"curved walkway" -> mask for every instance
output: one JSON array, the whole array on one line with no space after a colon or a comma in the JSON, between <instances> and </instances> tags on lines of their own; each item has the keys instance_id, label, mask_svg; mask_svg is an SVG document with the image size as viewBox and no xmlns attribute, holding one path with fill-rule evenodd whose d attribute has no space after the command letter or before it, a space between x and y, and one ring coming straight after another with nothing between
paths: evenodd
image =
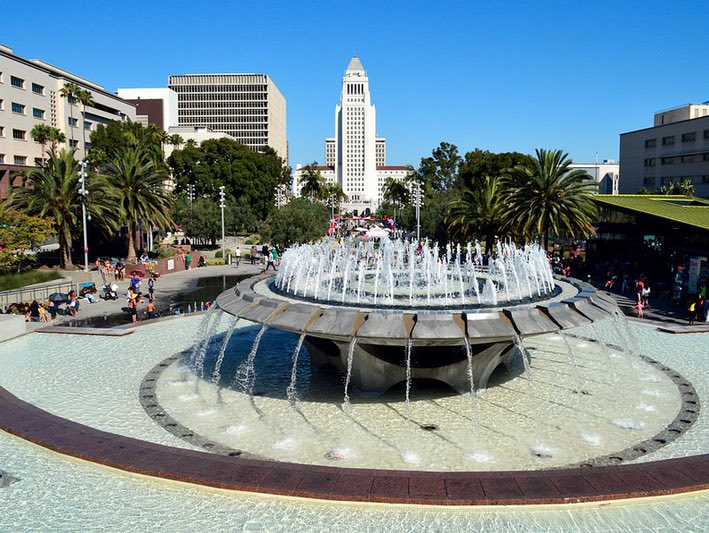
<instances>
[{"instance_id":1,"label":"curved walkway","mask_svg":"<svg viewBox=\"0 0 709 533\"><path fill-rule=\"evenodd\" d=\"M226 456L158 445L101 431L55 416L19 399L0 387L0 429L59 453L134 473L224 489L333 500L440 505L507 505L572 503L665 495L709 489L709 454L648 463L603 467L515 472L424 472L354 469L294 464Z\"/></svg>"}]
</instances>

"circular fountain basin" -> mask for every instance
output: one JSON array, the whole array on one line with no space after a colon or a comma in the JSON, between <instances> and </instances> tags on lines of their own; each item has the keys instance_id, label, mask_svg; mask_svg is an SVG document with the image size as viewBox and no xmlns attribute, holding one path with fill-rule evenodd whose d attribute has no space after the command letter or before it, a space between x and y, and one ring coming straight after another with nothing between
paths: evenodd
<instances>
[{"instance_id":1,"label":"circular fountain basin","mask_svg":"<svg viewBox=\"0 0 709 533\"><path fill-rule=\"evenodd\" d=\"M243 281L217 298L216 306L229 314L269 327L304 335L314 367L332 366L351 375L351 385L358 391L380 393L407 378L407 364L410 378L442 381L460 393L485 390L491 373L501 364L508 365L516 352L520 339L590 324L618 313L616 302L587 283L567 278L556 278L556 290L543 300L496 307L481 307L477 305L455 308L385 308L307 301L277 290L270 275L263 274ZM407 352L411 346L417 347L416 357L407 361ZM472 383L467 369L472 366Z\"/></svg>"}]
</instances>

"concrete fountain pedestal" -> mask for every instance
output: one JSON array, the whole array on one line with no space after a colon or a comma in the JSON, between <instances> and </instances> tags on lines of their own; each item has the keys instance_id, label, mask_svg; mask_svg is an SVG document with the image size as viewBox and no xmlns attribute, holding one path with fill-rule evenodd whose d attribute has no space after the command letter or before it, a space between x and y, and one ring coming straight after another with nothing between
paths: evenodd
<instances>
[{"instance_id":1,"label":"concrete fountain pedestal","mask_svg":"<svg viewBox=\"0 0 709 533\"><path fill-rule=\"evenodd\" d=\"M493 371L502 364L509 364L523 338L560 331L604 319L619 311L614 300L584 282L568 278L556 278L556 295L540 301L493 307L474 306L442 309L361 307L299 300L275 290L271 275L262 274L243 281L217 298L216 305L227 313L262 325L303 335L315 369L330 365L349 375L351 387L362 392L382 393L394 385L407 379L407 351L410 357L410 378L436 380L444 383L461 393L471 393L470 368L472 372L473 392L484 390Z\"/></svg>"}]
</instances>

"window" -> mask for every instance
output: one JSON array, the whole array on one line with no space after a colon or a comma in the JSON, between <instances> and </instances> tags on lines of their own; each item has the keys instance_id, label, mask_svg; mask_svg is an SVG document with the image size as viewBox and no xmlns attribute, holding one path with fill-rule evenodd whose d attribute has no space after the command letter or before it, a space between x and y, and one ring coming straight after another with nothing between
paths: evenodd
<instances>
[{"instance_id":1,"label":"window","mask_svg":"<svg viewBox=\"0 0 709 533\"><path fill-rule=\"evenodd\" d=\"M4 164L5 162L5 154L0 154L0 164Z\"/></svg>"},{"instance_id":2,"label":"window","mask_svg":"<svg viewBox=\"0 0 709 533\"><path fill-rule=\"evenodd\" d=\"M703 138L705 139L709 139L709 129L705 129L703 133Z\"/></svg>"},{"instance_id":3,"label":"window","mask_svg":"<svg viewBox=\"0 0 709 533\"><path fill-rule=\"evenodd\" d=\"M42 159L40 158L34 158L34 162L35 166L40 167L42 166Z\"/></svg>"},{"instance_id":4,"label":"window","mask_svg":"<svg viewBox=\"0 0 709 533\"><path fill-rule=\"evenodd\" d=\"M25 83L23 79L13 76L11 76L11 85L14 87L20 88L24 89L24 83Z\"/></svg>"},{"instance_id":5,"label":"window","mask_svg":"<svg viewBox=\"0 0 709 533\"><path fill-rule=\"evenodd\" d=\"M705 153L704 155L703 153L703 161L709 161L709 153Z\"/></svg>"},{"instance_id":6,"label":"window","mask_svg":"<svg viewBox=\"0 0 709 533\"><path fill-rule=\"evenodd\" d=\"M85 120L84 125L84 129L86 130L90 130L92 124L90 122L86 122Z\"/></svg>"},{"instance_id":7,"label":"window","mask_svg":"<svg viewBox=\"0 0 709 533\"><path fill-rule=\"evenodd\" d=\"M26 165L26 160L28 159L24 156L20 156L16 155L14 157L14 164L17 165L23 166Z\"/></svg>"},{"instance_id":8,"label":"window","mask_svg":"<svg viewBox=\"0 0 709 533\"><path fill-rule=\"evenodd\" d=\"M648 186L654 186L655 184L655 177L645 177L643 181L643 185Z\"/></svg>"},{"instance_id":9,"label":"window","mask_svg":"<svg viewBox=\"0 0 709 533\"><path fill-rule=\"evenodd\" d=\"M672 184L673 182L673 178L671 177L662 177L661 180L661 185L665 185Z\"/></svg>"},{"instance_id":10,"label":"window","mask_svg":"<svg viewBox=\"0 0 709 533\"><path fill-rule=\"evenodd\" d=\"M0 137L4 137L5 136L4 131L4 127L0 126Z\"/></svg>"},{"instance_id":11,"label":"window","mask_svg":"<svg viewBox=\"0 0 709 533\"><path fill-rule=\"evenodd\" d=\"M34 118L41 119L43 120L44 119L45 111L41 109L37 108L33 108L33 114Z\"/></svg>"},{"instance_id":12,"label":"window","mask_svg":"<svg viewBox=\"0 0 709 533\"><path fill-rule=\"evenodd\" d=\"M25 115L25 106L21 104L14 102L13 101L11 106L13 114L14 113L21 114Z\"/></svg>"},{"instance_id":13,"label":"window","mask_svg":"<svg viewBox=\"0 0 709 533\"><path fill-rule=\"evenodd\" d=\"M44 86L40 85L36 83L32 83L32 92L39 95L43 95L44 93Z\"/></svg>"},{"instance_id":14,"label":"window","mask_svg":"<svg viewBox=\"0 0 709 533\"><path fill-rule=\"evenodd\" d=\"M69 146L73 148L74 148L78 147L79 141L77 140L70 140L69 142Z\"/></svg>"},{"instance_id":15,"label":"window","mask_svg":"<svg viewBox=\"0 0 709 533\"><path fill-rule=\"evenodd\" d=\"M25 140L26 138L26 132L25 130L13 129L13 139L21 140Z\"/></svg>"},{"instance_id":16,"label":"window","mask_svg":"<svg viewBox=\"0 0 709 533\"><path fill-rule=\"evenodd\" d=\"M68 120L68 122L69 126L76 127L78 123L78 119L76 118L69 117Z\"/></svg>"},{"instance_id":17,"label":"window","mask_svg":"<svg viewBox=\"0 0 709 533\"><path fill-rule=\"evenodd\" d=\"M674 158L672 157L665 157L661 158L661 164L664 165L669 165L674 164Z\"/></svg>"},{"instance_id":18,"label":"window","mask_svg":"<svg viewBox=\"0 0 709 533\"><path fill-rule=\"evenodd\" d=\"M675 140L674 136L667 136L662 138L662 145L665 146L673 145L675 144Z\"/></svg>"},{"instance_id":19,"label":"window","mask_svg":"<svg viewBox=\"0 0 709 533\"><path fill-rule=\"evenodd\" d=\"M682 142L692 142L696 140L696 133L694 132L689 132L691 133L686 133L682 134L681 139Z\"/></svg>"},{"instance_id":20,"label":"window","mask_svg":"<svg viewBox=\"0 0 709 533\"><path fill-rule=\"evenodd\" d=\"M696 161L700 161L698 155L687 155L681 157L681 162L684 163L691 163Z\"/></svg>"},{"instance_id":21,"label":"window","mask_svg":"<svg viewBox=\"0 0 709 533\"><path fill-rule=\"evenodd\" d=\"M2 99L0 99L0 110L4 110L4 100Z\"/></svg>"},{"instance_id":22,"label":"window","mask_svg":"<svg viewBox=\"0 0 709 533\"><path fill-rule=\"evenodd\" d=\"M656 146L656 139L649 139L645 140L645 148L655 148Z\"/></svg>"},{"instance_id":23,"label":"window","mask_svg":"<svg viewBox=\"0 0 709 533\"><path fill-rule=\"evenodd\" d=\"M647 167L652 167L656 166L656 159L654 158L646 158L644 161L644 166Z\"/></svg>"},{"instance_id":24,"label":"window","mask_svg":"<svg viewBox=\"0 0 709 533\"><path fill-rule=\"evenodd\" d=\"M703 175L701 179L701 183L704 184L709 184L709 175Z\"/></svg>"}]
</instances>

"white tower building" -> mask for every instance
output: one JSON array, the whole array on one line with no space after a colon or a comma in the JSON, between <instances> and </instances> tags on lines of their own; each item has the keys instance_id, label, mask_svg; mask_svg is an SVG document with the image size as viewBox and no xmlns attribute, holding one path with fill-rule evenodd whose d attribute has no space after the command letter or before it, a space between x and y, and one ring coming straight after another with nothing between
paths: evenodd
<instances>
[{"instance_id":1,"label":"white tower building","mask_svg":"<svg viewBox=\"0 0 709 533\"><path fill-rule=\"evenodd\" d=\"M355 55L350 61L343 79L340 103L336 108L335 125L335 173L337 182L349 199L350 209L358 209L375 208L377 203L376 148L376 115L375 106L371 104L368 78L359 58Z\"/></svg>"}]
</instances>

